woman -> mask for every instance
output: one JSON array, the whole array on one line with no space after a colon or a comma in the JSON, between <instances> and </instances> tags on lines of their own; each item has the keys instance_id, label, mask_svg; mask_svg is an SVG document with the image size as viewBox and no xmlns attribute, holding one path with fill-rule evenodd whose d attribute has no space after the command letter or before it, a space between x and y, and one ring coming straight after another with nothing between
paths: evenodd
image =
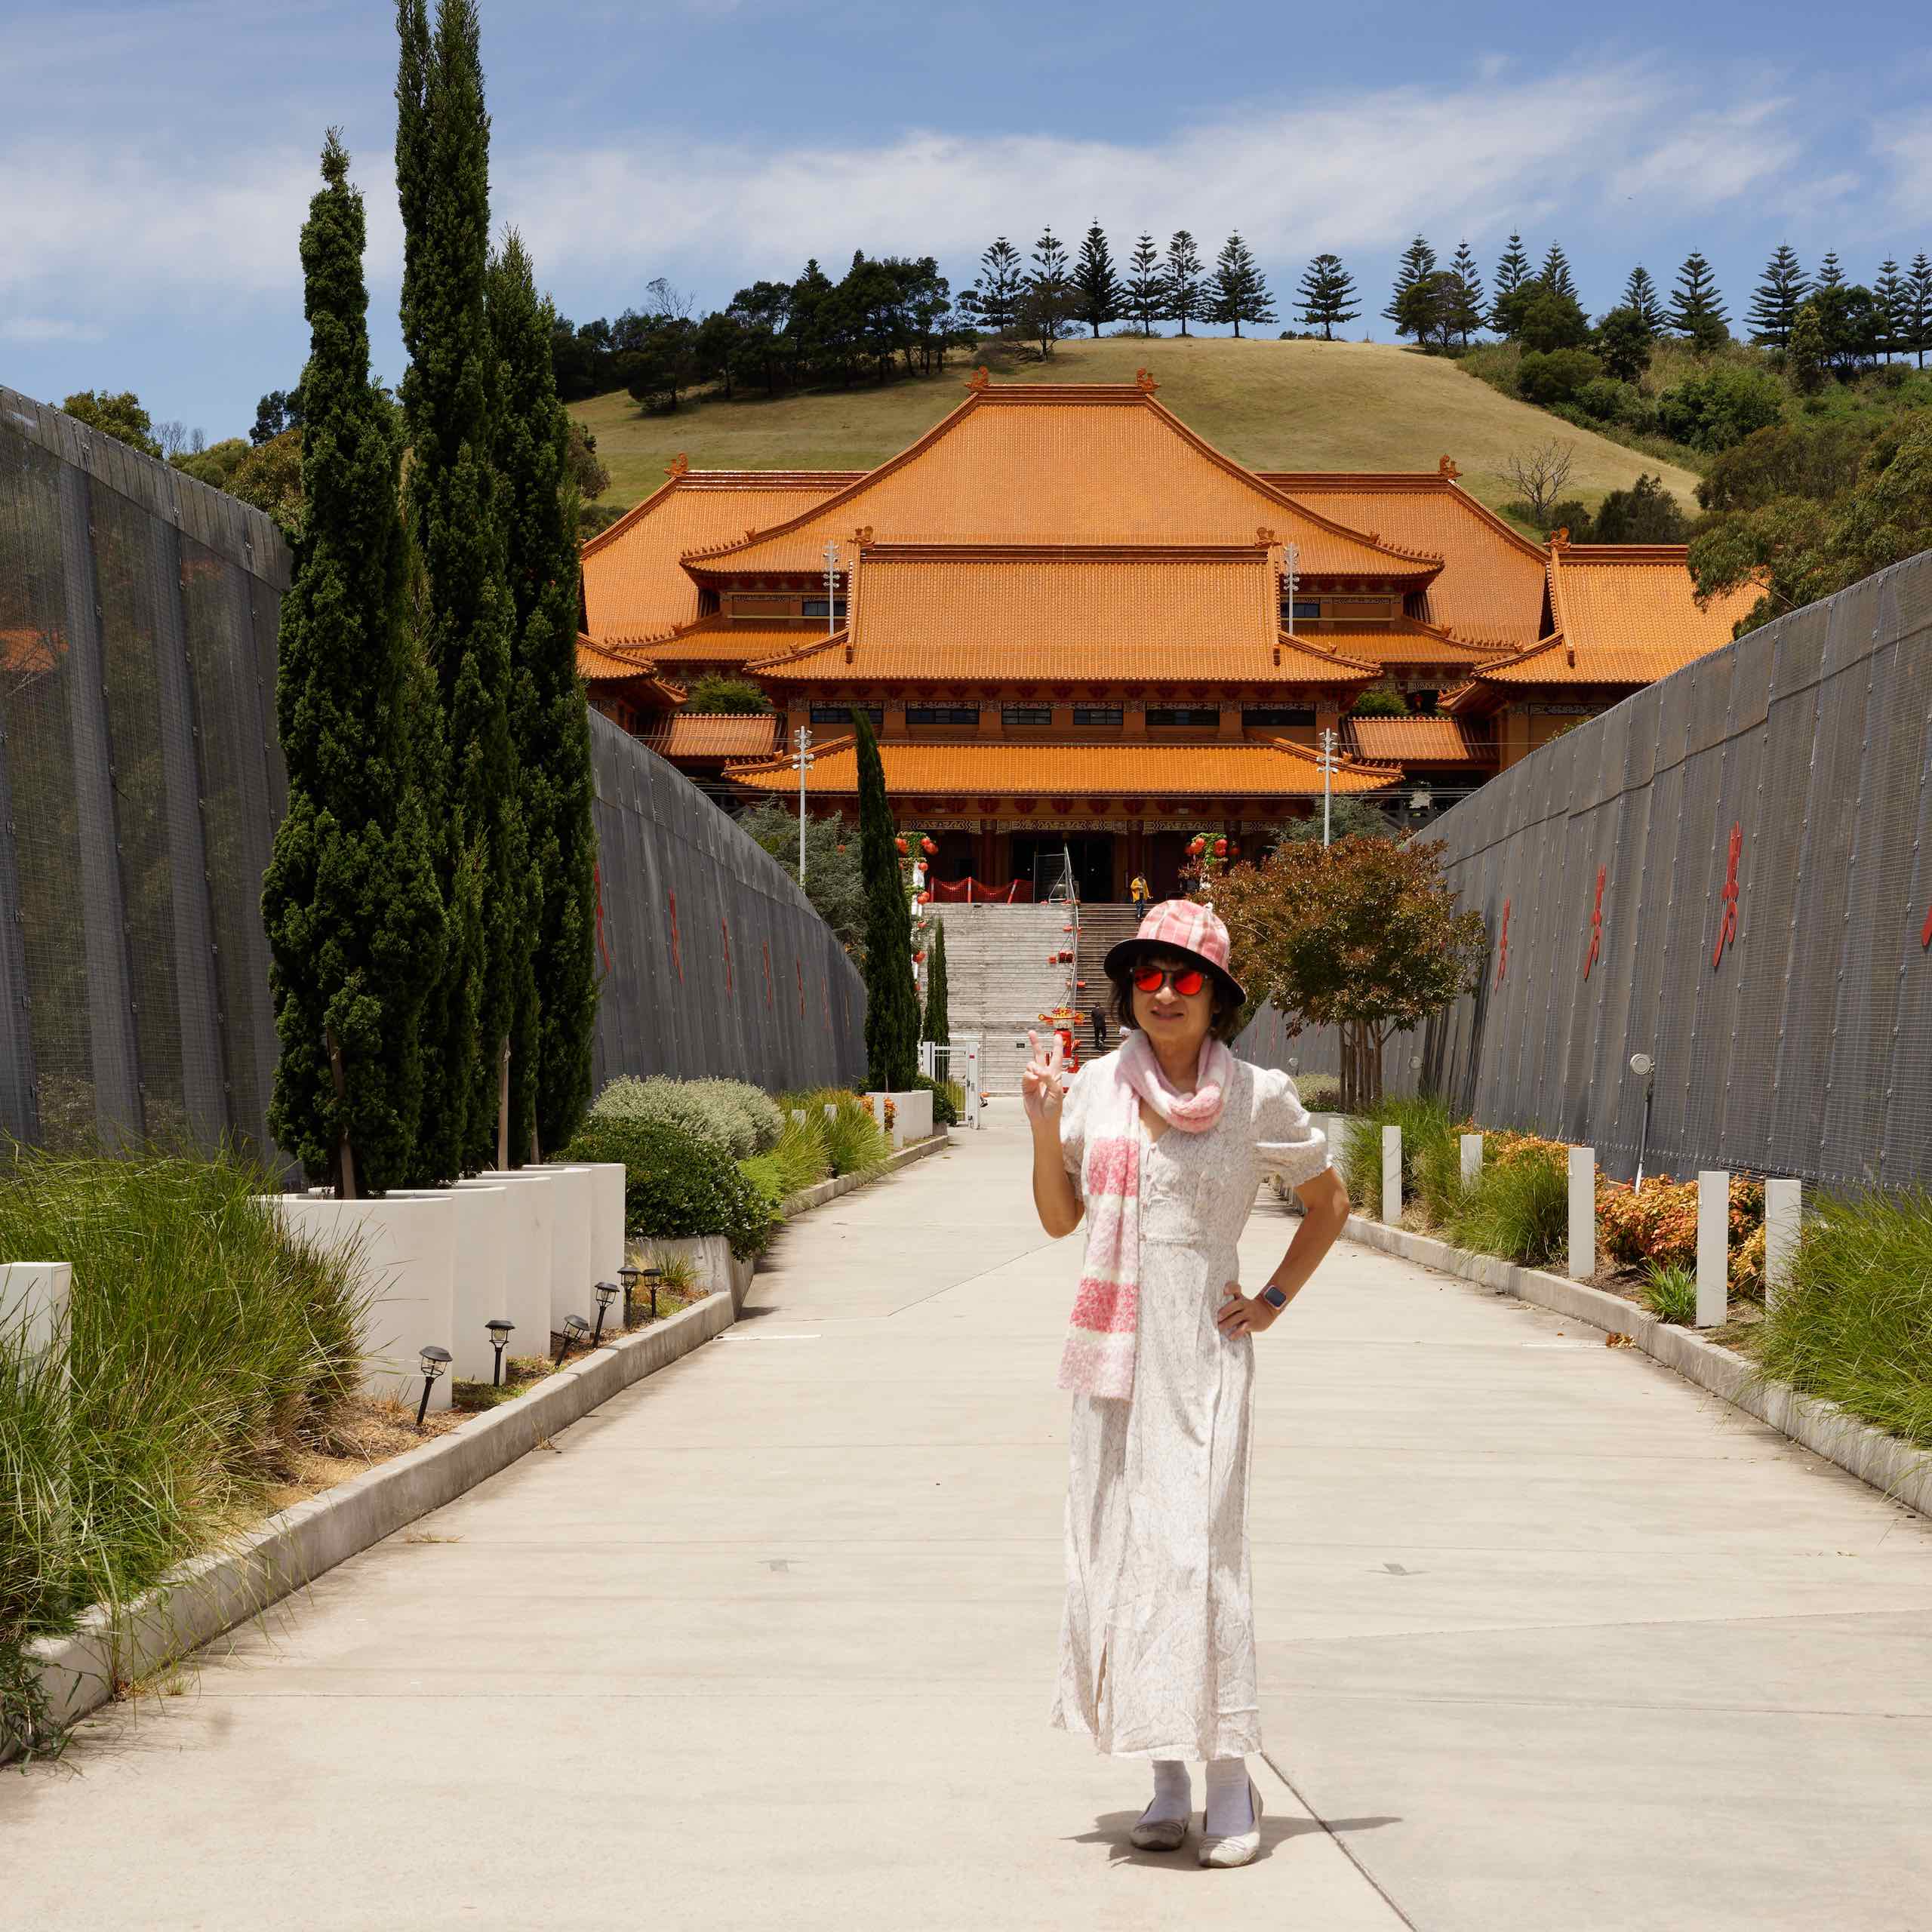
<instances>
[{"instance_id":1,"label":"woman","mask_svg":"<svg viewBox=\"0 0 1932 1932\"><path fill-rule=\"evenodd\" d=\"M1185 1842L1192 1804L1188 1760L1205 1763L1206 1796L1198 1862L1210 1867L1244 1865L1259 1851L1261 1802L1244 1759L1261 1748L1251 1597L1247 1513L1254 1346L1312 1275L1347 1218L1347 1196L1287 1075L1235 1060L1225 1042L1245 999L1227 968L1229 935L1211 906L1173 900L1152 907L1135 934L1106 955L1121 1044L1062 1087L1060 1049L1042 1061L1037 1040L1022 1084L1034 1146L1032 1192L1042 1226L1057 1238L1088 1221L1081 1281L1058 1380L1073 1392L1065 1538L1068 1584L1051 1723L1090 1735L1103 1752L1153 1760L1154 1796L1131 1833L1137 1847L1171 1851ZM1280 1173L1295 1187L1306 1210L1284 1257L1259 1293L1244 1294L1236 1278L1238 1241L1264 1172Z\"/></svg>"}]
</instances>

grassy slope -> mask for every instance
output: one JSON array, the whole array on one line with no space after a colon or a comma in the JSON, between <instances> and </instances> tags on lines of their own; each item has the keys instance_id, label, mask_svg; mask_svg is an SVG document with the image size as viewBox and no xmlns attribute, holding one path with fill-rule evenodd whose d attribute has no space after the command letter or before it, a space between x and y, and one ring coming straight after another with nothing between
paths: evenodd
<instances>
[{"instance_id":1,"label":"grassy slope","mask_svg":"<svg viewBox=\"0 0 1932 1932\"><path fill-rule=\"evenodd\" d=\"M1661 468L1665 481L1690 509L1695 475L1566 424L1472 379L1451 361L1386 346L1242 340L1109 337L1063 343L1051 365L1020 360L993 370L999 380L1122 383L1144 365L1161 383L1160 399L1223 452L1253 467L1288 469L1432 470L1441 454L1453 456L1472 494L1497 509L1514 494L1497 474L1506 457L1556 437L1575 445L1576 465L1566 491L1595 506L1606 492ZM645 416L621 391L576 405L573 411L592 431L614 480L605 502L627 506L657 486L672 455L685 451L694 468L866 468L908 445L961 399L965 374L982 352L931 379L764 401L699 400L668 416Z\"/></svg>"}]
</instances>

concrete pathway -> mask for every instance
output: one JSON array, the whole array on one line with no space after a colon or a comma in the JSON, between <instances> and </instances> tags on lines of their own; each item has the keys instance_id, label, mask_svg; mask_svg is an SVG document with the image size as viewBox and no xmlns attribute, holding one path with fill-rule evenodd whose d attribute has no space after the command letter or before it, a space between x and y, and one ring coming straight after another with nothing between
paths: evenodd
<instances>
[{"instance_id":1,"label":"concrete pathway","mask_svg":"<svg viewBox=\"0 0 1932 1932\"><path fill-rule=\"evenodd\" d=\"M986 1131L788 1230L739 1327L632 1390L471 1496L345 1565L185 1680L183 1694L102 1714L59 1767L0 1774L0 1924L46 1928L752 1928L1307 1927L1321 1932L1809 1928L1903 1932L1932 1924L1932 1527L1643 1358L1555 1318L1362 1249L1343 1247L1261 1349L1253 1533L1268 1747L1263 1858L1226 1874L1127 1847L1146 1774L1045 1726L1060 1611L1065 1398L1051 1386L1078 1256L1032 1221L1017 1102ZM1291 1226L1264 1197L1243 1248L1251 1279L1271 1266Z\"/></svg>"}]
</instances>

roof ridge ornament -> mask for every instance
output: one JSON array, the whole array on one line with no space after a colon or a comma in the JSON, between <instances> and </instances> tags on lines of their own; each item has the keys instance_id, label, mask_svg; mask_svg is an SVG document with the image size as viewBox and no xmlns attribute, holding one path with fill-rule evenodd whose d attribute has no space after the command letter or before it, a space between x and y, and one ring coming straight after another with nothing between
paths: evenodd
<instances>
[{"instance_id":1,"label":"roof ridge ornament","mask_svg":"<svg viewBox=\"0 0 1932 1932\"><path fill-rule=\"evenodd\" d=\"M1445 481L1452 481L1459 478L1461 473L1459 468L1450 456L1444 454L1438 457L1438 476Z\"/></svg>"},{"instance_id":2,"label":"roof ridge ornament","mask_svg":"<svg viewBox=\"0 0 1932 1932\"><path fill-rule=\"evenodd\" d=\"M1157 392L1159 385L1149 370L1143 367L1137 369L1134 379L1137 387L1143 393L1150 396Z\"/></svg>"},{"instance_id":3,"label":"roof ridge ornament","mask_svg":"<svg viewBox=\"0 0 1932 1932\"><path fill-rule=\"evenodd\" d=\"M1553 552L1560 551L1567 548L1570 541L1570 533L1567 526L1559 526L1549 534L1547 541L1549 549Z\"/></svg>"},{"instance_id":4,"label":"roof ridge ornament","mask_svg":"<svg viewBox=\"0 0 1932 1932\"><path fill-rule=\"evenodd\" d=\"M690 467L688 457L686 453L681 451L675 454L666 470L666 475L673 478L682 477L688 473Z\"/></svg>"},{"instance_id":5,"label":"roof ridge ornament","mask_svg":"<svg viewBox=\"0 0 1932 1932\"><path fill-rule=\"evenodd\" d=\"M990 383L990 371L986 365L980 365L967 380L966 387L970 392L977 393L984 392L989 388Z\"/></svg>"}]
</instances>

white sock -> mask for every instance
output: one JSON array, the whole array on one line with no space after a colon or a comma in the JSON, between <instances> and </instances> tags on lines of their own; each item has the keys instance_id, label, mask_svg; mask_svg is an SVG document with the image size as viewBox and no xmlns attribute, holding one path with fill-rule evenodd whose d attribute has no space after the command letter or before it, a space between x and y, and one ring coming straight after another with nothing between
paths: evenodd
<instances>
[{"instance_id":1,"label":"white sock","mask_svg":"<svg viewBox=\"0 0 1932 1932\"><path fill-rule=\"evenodd\" d=\"M1254 1822L1248 1793L1248 1779L1244 1757L1210 1760L1206 1765L1206 1796L1204 1831L1209 1836L1232 1836L1251 1830Z\"/></svg>"},{"instance_id":2,"label":"white sock","mask_svg":"<svg viewBox=\"0 0 1932 1932\"><path fill-rule=\"evenodd\" d=\"M1141 1823L1150 1823L1184 1820L1192 1814L1191 1786L1188 1766L1185 1761L1153 1759L1154 1797L1142 1815Z\"/></svg>"}]
</instances>

